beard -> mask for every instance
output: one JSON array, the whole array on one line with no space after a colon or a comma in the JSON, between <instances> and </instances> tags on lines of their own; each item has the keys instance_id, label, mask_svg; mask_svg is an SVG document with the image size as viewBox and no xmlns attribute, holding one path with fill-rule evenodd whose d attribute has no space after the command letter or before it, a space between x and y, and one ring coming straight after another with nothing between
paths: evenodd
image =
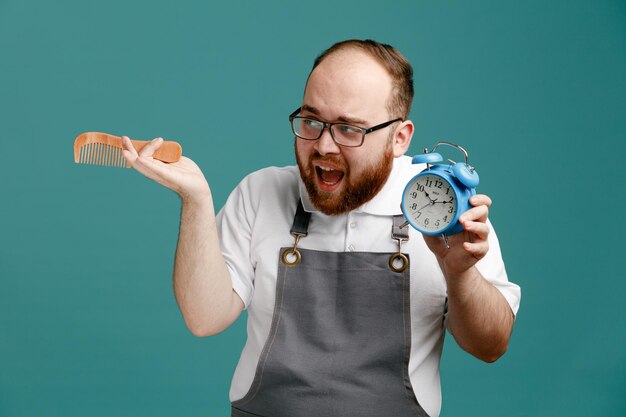
<instances>
[{"instance_id":1,"label":"beard","mask_svg":"<svg viewBox=\"0 0 626 417\"><path fill-rule=\"evenodd\" d=\"M391 143L389 143L380 159L364 169L362 173L357 176L352 174L350 168L343 159L336 155L323 156L316 152L306 161L301 161L296 148L296 156L301 178L306 188L311 203L324 214L335 216L349 212L359 207L372 199L383 187L390 175L394 158ZM322 191L317 187L318 173L313 165L313 161L322 161L331 163L341 168L344 172L342 188L333 192Z\"/></svg>"}]
</instances>

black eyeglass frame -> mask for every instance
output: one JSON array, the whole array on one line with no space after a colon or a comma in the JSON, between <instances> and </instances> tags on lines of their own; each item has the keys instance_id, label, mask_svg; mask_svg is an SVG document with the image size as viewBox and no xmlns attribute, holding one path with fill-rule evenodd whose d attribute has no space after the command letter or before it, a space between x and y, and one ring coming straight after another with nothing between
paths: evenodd
<instances>
[{"instance_id":1,"label":"black eyeglass frame","mask_svg":"<svg viewBox=\"0 0 626 417\"><path fill-rule=\"evenodd\" d=\"M321 137L325 129L328 129L334 142L339 146L348 147L360 147L364 143L365 135L384 128L398 121L405 121L401 118L397 118L374 126L369 128L364 128L347 123L341 122L332 123L323 121L310 117L301 117L296 115L301 112L301 106L288 116L293 133L299 138L306 140L319 140ZM343 125L353 127L362 131L361 142L357 145L346 145L338 142L334 137L333 130L330 128L335 125ZM323 124L323 126L317 138L305 138L297 134L293 125L293 120L297 118L314 120Z\"/></svg>"}]
</instances>

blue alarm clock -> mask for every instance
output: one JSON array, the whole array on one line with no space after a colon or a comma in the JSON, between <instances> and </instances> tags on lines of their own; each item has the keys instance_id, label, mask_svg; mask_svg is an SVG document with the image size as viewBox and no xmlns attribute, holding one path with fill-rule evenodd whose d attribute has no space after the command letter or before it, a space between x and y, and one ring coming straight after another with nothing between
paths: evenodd
<instances>
[{"instance_id":1,"label":"blue alarm clock","mask_svg":"<svg viewBox=\"0 0 626 417\"><path fill-rule=\"evenodd\" d=\"M458 145L448 142L437 142L429 153L426 148L423 154L413 156L412 164L427 164L427 168L416 175L408 182L403 192L401 205L402 211L408 223L421 233L428 235L442 235L447 242L447 237L461 232L463 228L458 219L460 215L471 208L469 199L476 194L475 190L479 183L479 178L475 169L468 164L468 152ZM441 154L433 152L441 145L447 145L459 149L465 156L465 163L457 163L451 160L444 164Z\"/></svg>"}]
</instances>

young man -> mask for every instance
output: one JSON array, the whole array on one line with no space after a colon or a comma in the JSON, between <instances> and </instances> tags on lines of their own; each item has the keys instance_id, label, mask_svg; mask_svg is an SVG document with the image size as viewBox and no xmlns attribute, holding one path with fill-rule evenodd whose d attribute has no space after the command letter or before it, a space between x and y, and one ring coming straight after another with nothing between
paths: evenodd
<instances>
[{"instance_id":1,"label":"young man","mask_svg":"<svg viewBox=\"0 0 626 417\"><path fill-rule=\"evenodd\" d=\"M408 116L413 95L412 68L395 48L372 41L345 41L332 46L318 58L306 84L302 105L289 117L294 132L297 167L267 168L249 175L240 183L216 218L209 187L200 169L189 158L168 166L150 158L163 140L158 137L138 155L124 137L125 156L139 172L176 191L182 199L181 226L174 271L175 295L188 327L197 337L215 334L229 326L246 307L248 311L248 338L232 381L232 416L438 416L441 404L439 363L446 327L465 351L491 363L505 352L520 299L520 288L508 281L496 238L487 219L491 200L483 194L472 197L473 208L460 217L465 231L449 238L449 249L439 237L422 236L414 230L396 228L401 223L400 198L406 182L419 171L405 155L415 129ZM393 237L409 237L401 246L411 265L400 273L390 267L389 258L400 249Z\"/></svg>"}]
</instances>

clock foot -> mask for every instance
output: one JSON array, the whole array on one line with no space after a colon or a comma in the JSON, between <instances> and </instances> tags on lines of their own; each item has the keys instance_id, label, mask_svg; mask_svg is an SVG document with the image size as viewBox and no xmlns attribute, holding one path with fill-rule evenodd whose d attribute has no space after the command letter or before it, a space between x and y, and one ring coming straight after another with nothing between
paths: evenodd
<instances>
[{"instance_id":1,"label":"clock foot","mask_svg":"<svg viewBox=\"0 0 626 417\"><path fill-rule=\"evenodd\" d=\"M448 237L445 233L443 234L442 235L443 239L447 249L449 249Z\"/></svg>"}]
</instances>

